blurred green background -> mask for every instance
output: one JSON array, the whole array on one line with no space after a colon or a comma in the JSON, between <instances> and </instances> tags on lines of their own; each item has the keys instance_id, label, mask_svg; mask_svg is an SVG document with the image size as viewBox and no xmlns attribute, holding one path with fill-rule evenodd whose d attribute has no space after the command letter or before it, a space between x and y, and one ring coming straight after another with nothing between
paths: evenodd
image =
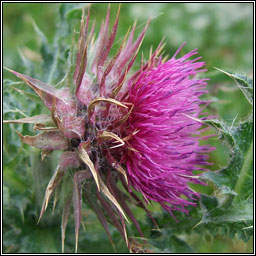
<instances>
[{"instance_id":1,"label":"blurred green background","mask_svg":"<svg viewBox=\"0 0 256 256\"><path fill-rule=\"evenodd\" d=\"M152 19L141 48L144 56L148 56L150 47L156 48L161 39L165 37L165 53L172 56L180 45L186 41L186 46L182 49L181 54L197 48L200 55L206 63L208 71L205 75L211 79L207 85L213 102L210 106L209 110L229 123L236 122L243 119L248 112L250 107L243 95L231 79L214 69L215 67L228 71L241 73L252 77L253 57L253 3L124 3L121 8L118 31L116 48L130 26L137 20L137 36L148 20ZM4 216L5 229L4 246L5 252L60 252L60 212L56 211L55 215L49 213L48 220L37 226L36 222L47 180L42 182L44 175L49 175L50 170L40 173L41 166L36 162L36 180L29 170L35 161L39 161L39 153L21 145L18 141L17 135L8 135L9 129L5 127L4 136L7 151L4 155L4 205L6 209ZM59 3L3 3L3 60L4 66L20 72L24 72L24 63L21 54L35 64L35 70L39 69L42 59L39 53L40 42L32 24L32 19L48 39L49 43L53 43L59 19L58 15ZM188 240L191 246L199 253L239 253L252 252L252 239L246 244L240 240L233 240L220 236L215 239L206 236L192 235ZM80 247L79 252L109 252L113 250L102 228L91 211L86 209L85 214L85 231L80 231ZM219 145L215 138L210 142L219 149L211 154L210 160L215 163L213 170L218 169L227 162L225 146ZM105 19L108 4L99 3L91 5L91 20L96 19L96 30L98 31L102 20ZM17 97L11 100L7 94L3 101L17 101L26 115L31 114L25 105L33 106L32 102ZM71 219L67 232L67 250L73 251L73 228ZM113 228L112 233L117 244L117 252L126 252L125 245L119 241L119 235ZM18 169L16 163L24 152L30 155L30 161L26 160L22 163L22 168ZM75 28L79 28L80 12L70 17L70 21ZM111 4L111 24L113 24L119 4ZM4 78L19 81L5 70L4 70ZM23 131L31 132L31 128L24 125ZM137 216L145 216L140 211L136 209ZM40 111L39 106L34 110L34 114ZM4 118L9 119L14 117L8 114ZM24 212L30 212L29 217L24 216ZM19 126L11 125L11 130ZM15 241L14 234L20 238ZM21 117L18 113L14 113L16 117ZM15 157L11 152L16 152ZM35 205L28 203L33 201ZM17 199L14 204L13 198ZM77 4L78 8L82 4ZM26 195L29 199L25 200Z\"/></svg>"}]
</instances>

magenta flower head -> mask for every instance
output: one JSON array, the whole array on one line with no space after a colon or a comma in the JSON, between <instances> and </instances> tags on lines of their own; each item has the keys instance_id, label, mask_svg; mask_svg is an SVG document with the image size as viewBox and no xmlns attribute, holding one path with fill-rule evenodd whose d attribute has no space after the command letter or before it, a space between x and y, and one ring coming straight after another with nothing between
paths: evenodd
<instances>
[{"instance_id":1,"label":"magenta flower head","mask_svg":"<svg viewBox=\"0 0 256 256\"><path fill-rule=\"evenodd\" d=\"M76 251L81 220L82 194L87 202L95 212L112 242L107 221L117 228L129 248L133 252L125 227L125 221L131 220L143 237L142 231L129 206L131 200L144 209L153 222L157 225L145 205L154 200L174 216L172 212L177 210L188 213L187 206L196 204L195 199L200 195L189 188L188 183L202 183L198 177L193 174L193 170L204 170L203 166L208 164L206 153L214 148L199 145L202 122L208 116L202 117L202 105L208 103L198 98L206 92L206 79L198 79L197 74L203 71L204 62L197 61L201 58L189 59L198 53L194 50L180 58L176 57L181 47L169 61L162 58L163 43L161 42L155 51L150 53L149 59L145 64L142 56L140 69L134 72L132 69L147 28L147 24L137 39L134 41L135 24L125 36L113 58L109 57L117 30L119 10L113 27L109 30L109 20L110 10L108 10L106 20L102 25L99 35L95 41L94 26L89 31L89 11L86 20L82 16L80 34L76 51L76 58L73 58L75 52L70 51L70 63L67 73L62 82L63 88L58 88L12 70L8 70L21 79L37 93L50 111L49 115L42 115L16 120L4 121L8 123L32 123L39 134L32 136L24 136L18 132L22 142L38 148L42 150L42 160L54 150L63 150L58 166L47 186L39 220L47 208L49 201L67 173L72 169L73 178L70 183L72 193L67 193L71 189L61 187L64 199L62 222L62 245L64 250L65 231L71 203L73 203L75 221ZM139 198L134 190L141 193L143 199ZM121 183L125 189L120 189Z\"/></svg>"},{"instance_id":2,"label":"magenta flower head","mask_svg":"<svg viewBox=\"0 0 256 256\"><path fill-rule=\"evenodd\" d=\"M204 62L198 62L199 58L192 60L187 60L191 57L198 53L194 50L177 60L176 57L181 48L180 48L171 59L164 63L159 57L149 66L145 67L136 80L129 83L129 90L125 101L131 103L134 107L130 115L125 128L126 132L133 135L129 141L129 145L134 149L127 153L125 158L129 180L134 188L143 194L144 198L158 202L166 210L171 213L175 210L187 212L185 207L194 203L185 199L181 196L183 195L188 199L194 199L198 194L192 191L187 184L188 182L197 183L201 183L197 176L192 175L194 170L201 169L198 165L206 165L207 155L203 154L211 150L211 148L204 146L199 146L198 129L202 126L197 120L201 112L200 105L205 104L199 97L206 92L205 87L206 83L205 79L196 79L196 74L203 71Z\"/></svg>"}]
</instances>

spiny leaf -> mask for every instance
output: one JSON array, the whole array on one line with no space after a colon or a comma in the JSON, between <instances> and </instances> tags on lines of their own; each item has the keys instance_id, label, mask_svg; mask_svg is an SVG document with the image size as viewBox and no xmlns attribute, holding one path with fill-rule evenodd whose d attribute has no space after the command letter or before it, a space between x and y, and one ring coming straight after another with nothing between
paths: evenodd
<instances>
[{"instance_id":1,"label":"spiny leaf","mask_svg":"<svg viewBox=\"0 0 256 256\"><path fill-rule=\"evenodd\" d=\"M208 229L213 237L220 234L228 236L232 238L236 235L240 238L247 242L252 234L252 230L246 228L252 225L253 221L253 203L251 199L228 200L228 203L223 204L218 198L212 196L202 195L201 198L200 203L203 210L203 215L201 221L195 225L194 230L200 233L204 232ZM237 199L237 197L234 198Z\"/></svg>"},{"instance_id":2,"label":"spiny leaf","mask_svg":"<svg viewBox=\"0 0 256 256\"><path fill-rule=\"evenodd\" d=\"M215 196L201 195L201 207L203 215L201 221L196 224L194 228L200 232L205 229L210 231L213 236L217 234L221 231L222 233L232 237L236 234L245 241L248 241L252 233L247 227L251 225L253 220L253 206L252 202L253 192L253 122L250 116L245 120L237 124L229 126L223 122L218 120L204 120L203 123L214 127L219 133L221 141L225 143L230 152L230 159L228 165L220 170L215 172L211 171L204 173L201 177L212 181L218 188L215 192ZM243 76L237 74L233 74L222 71L234 79L250 103L252 104L252 81Z\"/></svg>"},{"instance_id":3,"label":"spiny leaf","mask_svg":"<svg viewBox=\"0 0 256 256\"><path fill-rule=\"evenodd\" d=\"M235 73L232 73L216 68L218 70L221 72L222 72L231 77L235 81L237 85L243 93L247 99L250 104L253 105L253 83L252 79L248 78L247 76Z\"/></svg>"},{"instance_id":4,"label":"spiny leaf","mask_svg":"<svg viewBox=\"0 0 256 256\"><path fill-rule=\"evenodd\" d=\"M234 140L244 155L245 154L246 154L249 148L253 138L253 121L251 120L245 120L245 121L240 123L238 126L234 127L233 128L231 131L231 135L232 135Z\"/></svg>"},{"instance_id":5,"label":"spiny leaf","mask_svg":"<svg viewBox=\"0 0 256 256\"><path fill-rule=\"evenodd\" d=\"M207 120L203 122L208 124L217 129L220 135L220 139L228 143L230 151L230 161L227 167L224 168L219 171L211 172L206 172L200 177L209 179L215 183L219 188L224 188L229 187L232 191L233 189L237 190L236 183L242 179L249 175L249 178L252 174L252 151L250 147L253 136L253 125L252 121L245 121L239 125L235 127L229 127L221 121L215 120ZM241 171L243 167L245 168L243 172ZM240 193L241 197L243 195Z\"/></svg>"},{"instance_id":6,"label":"spiny leaf","mask_svg":"<svg viewBox=\"0 0 256 256\"><path fill-rule=\"evenodd\" d=\"M201 123L208 125L217 130L220 136L220 139L225 142L226 141L228 142L229 146L234 147L235 144L234 139L231 133L230 127L223 121L221 121L217 119L209 119L207 120L200 120ZM197 121L197 119L195 118L193 119Z\"/></svg>"},{"instance_id":7,"label":"spiny leaf","mask_svg":"<svg viewBox=\"0 0 256 256\"><path fill-rule=\"evenodd\" d=\"M210 201L209 200L209 196L205 195L202 195L201 199L201 203L202 207L206 210L202 220L204 220L202 222L207 224L208 223L214 224L225 223L227 224L229 222L233 223L238 222L253 221L253 206L251 200L243 201L237 202L239 201L233 201L231 206L227 207L220 207L220 206L215 197L212 197Z\"/></svg>"}]
</instances>

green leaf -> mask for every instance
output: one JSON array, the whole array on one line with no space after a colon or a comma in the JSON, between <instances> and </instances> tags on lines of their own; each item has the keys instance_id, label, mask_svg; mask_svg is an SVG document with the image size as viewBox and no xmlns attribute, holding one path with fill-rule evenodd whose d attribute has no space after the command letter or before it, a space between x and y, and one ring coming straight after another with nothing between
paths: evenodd
<instances>
[{"instance_id":1,"label":"green leaf","mask_svg":"<svg viewBox=\"0 0 256 256\"><path fill-rule=\"evenodd\" d=\"M251 199L245 200L234 200L227 205L223 206L222 202L217 202L215 197L210 197L202 194L200 202L203 213L202 220L197 224L195 228L198 232L202 232L207 229L210 230L212 237L220 233L221 233L232 238L236 235L240 238L244 240L245 242L249 240L250 236L252 235L252 231L248 227L252 226L253 222L253 203Z\"/></svg>"},{"instance_id":2,"label":"green leaf","mask_svg":"<svg viewBox=\"0 0 256 256\"><path fill-rule=\"evenodd\" d=\"M229 147L230 151L230 160L228 166L218 171L212 172L207 172L201 177L212 181L220 189L224 189L229 188L242 196L243 196L240 190L242 189L240 183L245 185L245 179L249 180L252 176L253 153L252 149L253 129L253 123L251 120L241 123L235 127L229 127L224 123L218 120L208 120L204 122L218 130L220 135L220 139ZM252 193L252 187L246 187L247 195Z\"/></svg>"},{"instance_id":3,"label":"green leaf","mask_svg":"<svg viewBox=\"0 0 256 256\"><path fill-rule=\"evenodd\" d=\"M228 126L225 122L217 120L206 120L204 123L216 129L219 135L220 140L226 145L229 150L229 162L227 166L215 172L211 171L204 173L201 177L213 182L217 188L215 192L214 196L201 195L202 220L194 227L199 231L208 229L213 236L220 233L233 237L236 235L247 242L252 234L252 230L248 227L252 226L253 218L253 206L252 202L253 190L253 122L250 116L243 121L235 125ZM228 73L224 71L220 70L234 79L244 94L248 101L252 104L253 92L252 85L252 81L247 77L237 74Z\"/></svg>"},{"instance_id":4,"label":"green leaf","mask_svg":"<svg viewBox=\"0 0 256 256\"><path fill-rule=\"evenodd\" d=\"M33 64L24 54L20 48L19 50L19 54L22 60L23 64L25 68L25 72L30 75L33 75L34 74L34 70L35 68Z\"/></svg>"},{"instance_id":5,"label":"green leaf","mask_svg":"<svg viewBox=\"0 0 256 256\"><path fill-rule=\"evenodd\" d=\"M252 194L252 181L253 159L253 122L250 115L247 119L235 126L229 126L222 121L216 120L206 120L204 123L211 126L217 130L221 141L229 148L230 154L230 160L228 166L218 171L205 173L202 177L213 181L219 189L224 189L238 193L240 197L249 198ZM218 70L226 74L234 79L250 103L252 104L253 95L252 80L240 74L229 73L219 69Z\"/></svg>"},{"instance_id":6,"label":"green leaf","mask_svg":"<svg viewBox=\"0 0 256 256\"><path fill-rule=\"evenodd\" d=\"M212 172L210 171L203 174L202 177L212 181L220 190L223 186L225 187L229 187L233 189L235 185L239 175L240 169L242 165L243 161L242 160L242 156L240 151L236 144L234 139L231 133L230 129L225 123L218 120L208 120L203 122L215 128L218 132L220 136L220 140L222 140L230 150L230 161L227 167L224 168L219 171Z\"/></svg>"},{"instance_id":7,"label":"green leaf","mask_svg":"<svg viewBox=\"0 0 256 256\"><path fill-rule=\"evenodd\" d=\"M235 127L231 130L232 135L234 140L243 154L244 154L245 156L248 151L250 146L253 139L253 122L252 120L248 120L239 124L239 126Z\"/></svg>"},{"instance_id":8,"label":"green leaf","mask_svg":"<svg viewBox=\"0 0 256 256\"><path fill-rule=\"evenodd\" d=\"M62 3L59 10L61 18L64 19L68 19L76 17L79 19L81 18L81 9L90 5L89 3Z\"/></svg>"},{"instance_id":9,"label":"green leaf","mask_svg":"<svg viewBox=\"0 0 256 256\"><path fill-rule=\"evenodd\" d=\"M75 68L76 63L76 59L75 40L75 31L73 34L72 43L70 49L68 50L67 65L66 72L62 80L58 82L58 83L56 86L57 88L62 87L69 87L72 94L75 94L75 90L76 88L73 79Z\"/></svg>"},{"instance_id":10,"label":"green leaf","mask_svg":"<svg viewBox=\"0 0 256 256\"><path fill-rule=\"evenodd\" d=\"M18 176L9 168L5 168L3 173L3 177L5 182L8 186L9 187L11 187L16 190L19 194L23 194L26 190L26 185L25 185L23 180Z\"/></svg>"},{"instance_id":11,"label":"green leaf","mask_svg":"<svg viewBox=\"0 0 256 256\"><path fill-rule=\"evenodd\" d=\"M211 222L213 224L225 223L226 224L229 222L234 222L232 223L238 222L253 221L253 209L252 200L242 201L241 199L239 202L235 201L232 202L232 206L226 207L218 207L221 205L217 204L216 206L216 198L207 196L202 194L201 198L201 202L202 208L206 210L204 215L203 218L203 223L207 223ZM208 199L211 198L210 200Z\"/></svg>"},{"instance_id":12,"label":"green leaf","mask_svg":"<svg viewBox=\"0 0 256 256\"><path fill-rule=\"evenodd\" d=\"M48 40L44 33L40 30L36 23L32 20L33 26L39 38L41 43L40 52L42 56L43 61L42 64L44 78L42 80L47 82L51 84L52 83L53 73L53 67L54 67L58 52L57 49L48 43Z\"/></svg>"},{"instance_id":13,"label":"green leaf","mask_svg":"<svg viewBox=\"0 0 256 256\"><path fill-rule=\"evenodd\" d=\"M170 242L172 245L172 251L176 253L195 253L195 251L183 240L175 236L172 236L170 240Z\"/></svg>"},{"instance_id":14,"label":"green leaf","mask_svg":"<svg viewBox=\"0 0 256 256\"><path fill-rule=\"evenodd\" d=\"M38 228L34 230L33 231L32 229L30 234L25 234L27 235L22 238L22 245L19 251L21 253L28 253L26 252L35 253L58 253L59 251L59 247L56 240L56 236L58 236L59 235L55 226L55 230L53 229L49 230L49 229Z\"/></svg>"},{"instance_id":15,"label":"green leaf","mask_svg":"<svg viewBox=\"0 0 256 256\"><path fill-rule=\"evenodd\" d=\"M250 104L253 105L253 83L252 79L248 78L247 76L235 73L232 73L224 71L220 69L216 68L218 70L224 73L232 78L236 83L239 88L243 93L247 99Z\"/></svg>"},{"instance_id":16,"label":"green leaf","mask_svg":"<svg viewBox=\"0 0 256 256\"><path fill-rule=\"evenodd\" d=\"M154 239L147 239L148 246L149 252L158 253L195 253L195 251L183 240L177 236L173 235L171 229L166 228L166 229L161 230L160 234L161 235Z\"/></svg>"},{"instance_id":17,"label":"green leaf","mask_svg":"<svg viewBox=\"0 0 256 256\"><path fill-rule=\"evenodd\" d=\"M41 103L41 100L39 96L37 95L23 90L13 87L13 89L20 93L20 94L24 96L28 99L32 100L32 101L37 103Z\"/></svg>"},{"instance_id":18,"label":"green leaf","mask_svg":"<svg viewBox=\"0 0 256 256\"><path fill-rule=\"evenodd\" d=\"M239 175L239 179L238 179L234 189L235 193L236 191L240 196L241 197L245 198L249 198L252 196L253 184L253 140L244 158L243 164Z\"/></svg>"}]
</instances>

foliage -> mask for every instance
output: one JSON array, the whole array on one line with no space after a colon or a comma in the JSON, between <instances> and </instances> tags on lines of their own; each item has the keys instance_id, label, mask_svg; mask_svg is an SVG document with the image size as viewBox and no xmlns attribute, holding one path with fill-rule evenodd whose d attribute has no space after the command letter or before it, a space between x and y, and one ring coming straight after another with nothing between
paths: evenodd
<instances>
[{"instance_id":1,"label":"foliage","mask_svg":"<svg viewBox=\"0 0 256 256\"><path fill-rule=\"evenodd\" d=\"M163 210L159 210L154 204L150 207L154 212L153 216L158 224L160 229L155 230L152 221L143 215L140 210L133 210L147 238L134 238L139 235L133 226L129 225L128 232L134 239L134 250L150 252L175 253L191 253L200 251L200 247L191 242L191 236L210 237L214 239L222 238L241 239L247 243L253 234L253 123L252 119L253 91L252 80L244 75L219 70L209 73L211 80L210 84L216 89L212 91L212 103L209 108L218 118L205 121L205 125L211 126L212 130L223 144L226 152L214 152L211 156L211 161L215 163L216 171L212 170L203 174L202 178L208 183L212 191L202 188L194 188L203 190L198 207L191 207L189 216L179 212L175 213L178 222ZM61 251L61 220L60 205L54 206L54 199L50 202L53 213L48 209L40 224L36 225L39 216L45 188L52 172L56 167L56 160L59 156L58 152L42 162L38 150L22 145L15 130L28 134L33 134L32 126L25 124L21 125L11 124L3 127L4 148L3 157L4 162L3 209L4 224L3 229L3 244L5 253L56 253ZM81 15L81 8L84 4L70 4L59 4L59 18L55 36L51 35L52 41L48 39L36 23L32 22L36 34L40 41L39 46L40 55L36 55L32 50L32 60L24 49L20 50L20 60L17 60L18 70L49 83L55 84L63 78L65 69L70 68L67 64L67 59L71 59L70 50L73 34L72 28L77 25ZM6 75L9 79L4 80L3 89L3 119L15 119L40 114L44 111L38 97L27 87L23 83L11 80L13 77ZM109 242L104 230L98 223L95 215L90 209L90 203L86 202L82 209L85 231L81 230L79 252L127 252L125 245L121 240L118 233L114 228L110 228L114 246ZM194 42L197 37L192 34L191 28L182 21L171 29L163 23L164 15L153 21L153 28L157 26L171 34L175 34L176 30L182 30L190 34L186 41L192 40L192 44L200 43L198 47L204 48L213 39L202 32L203 37L202 41ZM181 6L174 4L169 10L173 15L175 11L190 14L188 20L198 17L209 20L210 15L214 15L207 7L203 16L195 16L204 8L192 4ZM74 252L74 230L72 219L68 224L66 235L67 244L64 252ZM227 105L220 100L229 97L234 97L241 99L243 111L238 113L229 111L232 107L236 110L235 102L229 103L228 114L223 112ZM242 27L241 31L245 31L248 27L246 23L233 23L229 20L229 34L233 39L235 29ZM248 56L248 52L236 50L240 53L235 62L244 63L248 70L251 66ZM223 28L218 31L215 25L219 26L216 16L213 22L200 29L211 29L213 35L223 34ZM213 44L206 55L202 54L205 60L210 59L215 66L220 66L220 62L212 60L217 57L211 53L219 44ZM234 50L236 46L227 42L223 51ZM146 41L145 48L149 48L149 44L157 45L153 40L158 40L157 36L150 41ZM107 6L96 4L95 10L99 11ZM123 6L125 12L136 9L130 4L129 9ZM173 49L174 45L168 45L170 39L167 39L166 49ZM160 4L159 14L166 6ZM35 66L34 62L35 58L40 60ZM235 90L224 94L224 90ZM229 56L224 54L223 61ZM234 89L237 85L241 92ZM184 34L179 34L183 41ZM142 7L139 3L137 11ZM70 179L67 174L66 183ZM220 169L218 165L226 166ZM216 10L221 7L215 5ZM229 66L227 62L223 66Z\"/></svg>"}]
</instances>

